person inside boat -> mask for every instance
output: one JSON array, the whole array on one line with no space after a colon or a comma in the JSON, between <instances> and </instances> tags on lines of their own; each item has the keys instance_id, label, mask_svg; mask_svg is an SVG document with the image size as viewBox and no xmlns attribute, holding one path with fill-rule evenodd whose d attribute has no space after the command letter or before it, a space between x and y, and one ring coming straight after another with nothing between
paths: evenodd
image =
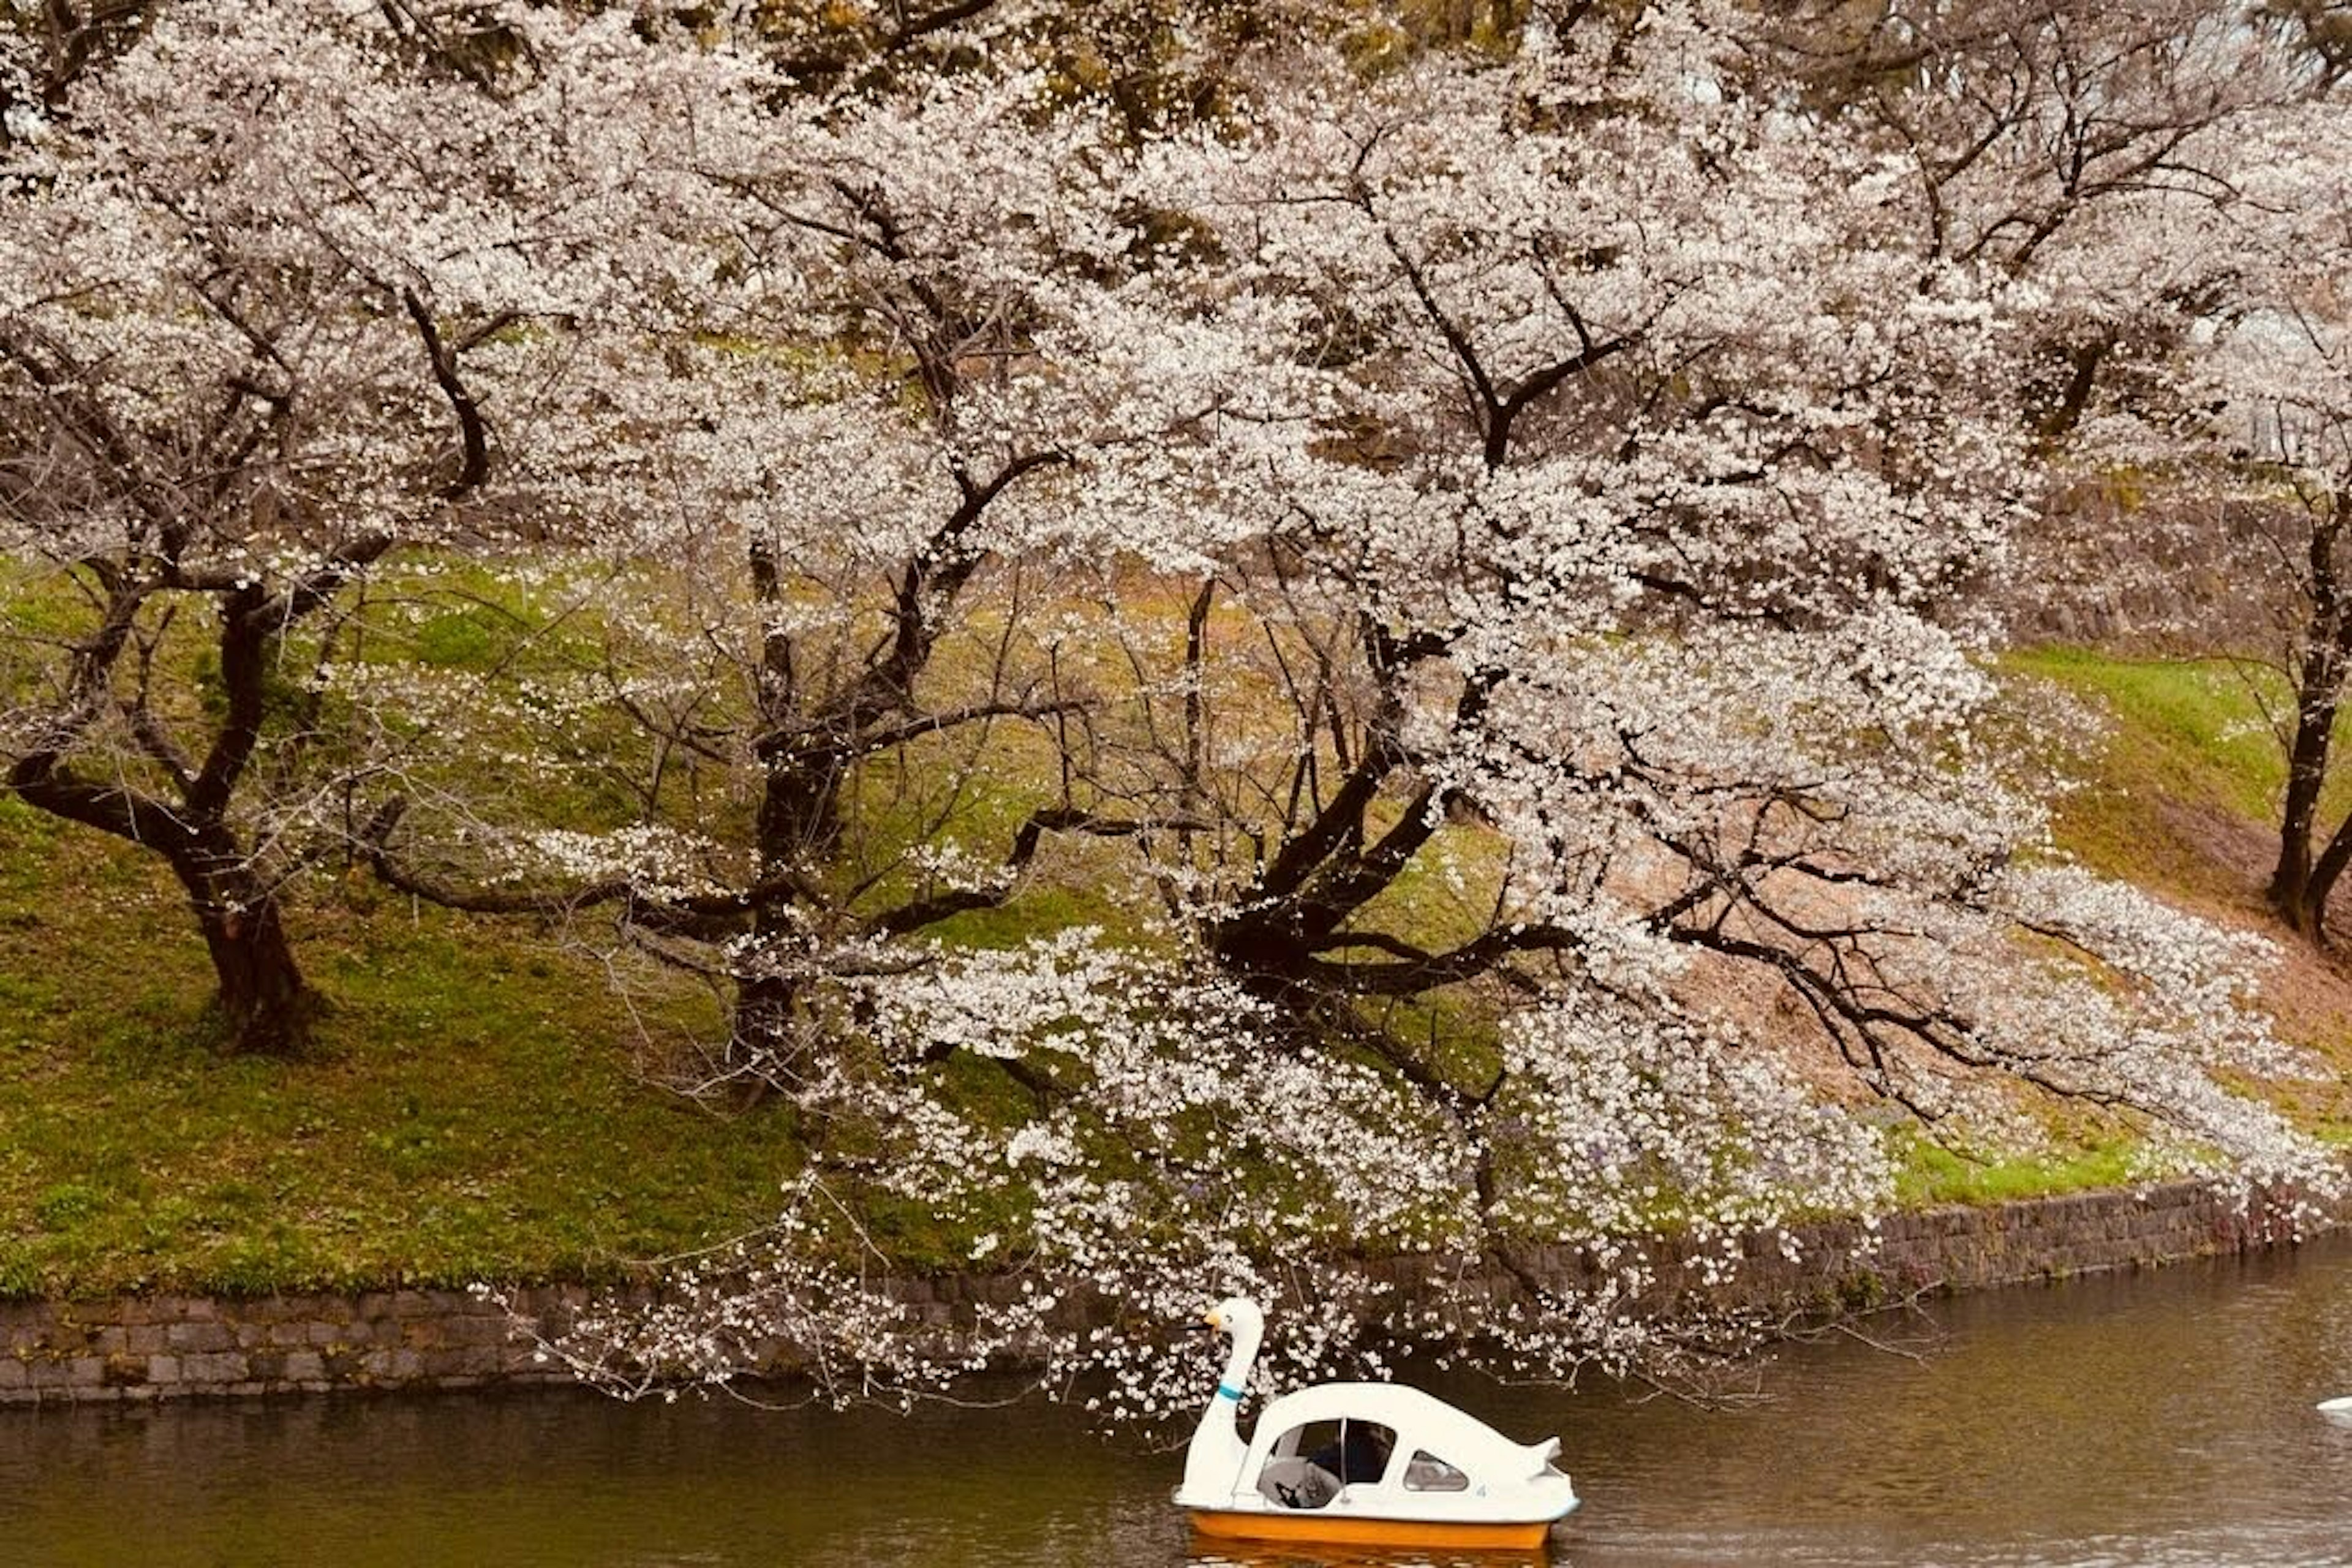
<instances>
[{"instance_id":1,"label":"person inside boat","mask_svg":"<svg viewBox=\"0 0 2352 1568\"><path fill-rule=\"evenodd\" d=\"M1342 1483L1379 1481L1386 1469L1394 1436L1388 1428L1370 1422L1342 1421L1339 1436L1310 1455L1311 1462L1339 1478Z\"/></svg>"}]
</instances>

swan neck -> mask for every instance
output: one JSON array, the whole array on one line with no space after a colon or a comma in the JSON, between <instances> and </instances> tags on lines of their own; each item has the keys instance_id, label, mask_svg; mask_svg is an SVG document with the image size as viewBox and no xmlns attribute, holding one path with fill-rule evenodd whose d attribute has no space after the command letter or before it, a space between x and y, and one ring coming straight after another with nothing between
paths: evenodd
<instances>
[{"instance_id":1,"label":"swan neck","mask_svg":"<svg viewBox=\"0 0 2352 1568\"><path fill-rule=\"evenodd\" d=\"M1233 1342L1216 1396L1219 1402L1235 1403L1246 1389L1248 1379L1260 1348L1262 1330L1258 1325L1243 1321L1233 1325Z\"/></svg>"},{"instance_id":2,"label":"swan neck","mask_svg":"<svg viewBox=\"0 0 2352 1568\"><path fill-rule=\"evenodd\" d=\"M1226 1499L1238 1488L1247 1449L1237 1431L1237 1411L1260 1345L1262 1324L1240 1318L1226 1325L1234 1339L1218 1386L1212 1395L1188 1447L1182 1495L1202 1500Z\"/></svg>"}]
</instances>

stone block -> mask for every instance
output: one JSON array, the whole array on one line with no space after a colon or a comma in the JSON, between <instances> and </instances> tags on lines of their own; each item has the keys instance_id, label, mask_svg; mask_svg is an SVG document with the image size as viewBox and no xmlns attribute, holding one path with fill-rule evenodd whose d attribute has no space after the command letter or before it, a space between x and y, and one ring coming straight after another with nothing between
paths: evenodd
<instances>
[{"instance_id":1,"label":"stone block","mask_svg":"<svg viewBox=\"0 0 2352 1568\"><path fill-rule=\"evenodd\" d=\"M169 1325L165 1331L166 1344L171 1350L184 1353L212 1353L228 1351L234 1346L236 1339L233 1330L227 1325L212 1319L185 1321Z\"/></svg>"},{"instance_id":2,"label":"stone block","mask_svg":"<svg viewBox=\"0 0 2352 1568\"><path fill-rule=\"evenodd\" d=\"M359 1358L359 1368L368 1380L385 1384L404 1384L417 1379L424 1371L423 1359L413 1350L377 1349L367 1352Z\"/></svg>"},{"instance_id":3,"label":"stone block","mask_svg":"<svg viewBox=\"0 0 2352 1568\"><path fill-rule=\"evenodd\" d=\"M34 1390L46 1394L94 1393L103 1386L105 1364L102 1359L91 1356L31 1363L28 1368L30 1385Z\"/></svg>"},{"instance_id":4,"label":"stone block","mask_svg":"<svg viewBox=\"0 0 2352 1568\"><path fill-rule=\"evenodd\" d=\"M69 1318L61 1318L53 1322L40 1345L49 1355L69 1357L90 1353L94 1348L91 1331L80 1322Z\"/></svg>"},{"instance_id":5,"label":"stone block","mask_svg":"<svg viewBox=\"0 0 2352 1568\"><path fill-rule=\"evenodd\" d=\"M192 1386L206 1388L245 1381L248 1375L248 1359L240 1352L229 1351L185 1355L182 1362L184 1382Z\"/></svg>"},{"instance_id":6,"label":"stone block","mask_svg":"<svg viewBox=\"0 0 2352 1568\"><path fill-rule=\"evenodd\" d=\"M439 1342L451 1346L501 1346L512 1338L514 1331L511 1321L502 1314L489 1315L475 1310L444 1320L440 1325Z\"/></svg>"},{"instance_id":7,"label":"stone block","mask_svg":"<svg viewBox=\"0 0 2352 1568\"><path fill-rule=\"evenodd\" d=\"M447 1385L455 1379L464 1379L470 1383L477 1383L497 1375L505 1367L506 1358L496 1347L477 1346L447 1350L425 1359L424 1373L437 1385Z\"/></svg>"}]
</instances>

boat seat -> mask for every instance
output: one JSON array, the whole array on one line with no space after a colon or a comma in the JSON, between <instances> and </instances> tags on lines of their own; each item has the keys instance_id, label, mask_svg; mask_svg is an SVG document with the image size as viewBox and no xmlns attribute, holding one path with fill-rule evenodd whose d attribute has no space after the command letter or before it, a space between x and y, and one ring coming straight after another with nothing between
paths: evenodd
<instances>
[{"instance_id":1,"label":"boat seat","mask_svg":"<svg viewBox=\"0 0 2352 1568\"><path fill-rule=\"evenodd\" d=\"M1257 1489L1265 1499L1290 1509L1318 1509L1327 1505L1341 1488L1338 1476L1304 1458L1289 1457L1270 1458L1260 1472Z\"/></svg>"}]
</instances>

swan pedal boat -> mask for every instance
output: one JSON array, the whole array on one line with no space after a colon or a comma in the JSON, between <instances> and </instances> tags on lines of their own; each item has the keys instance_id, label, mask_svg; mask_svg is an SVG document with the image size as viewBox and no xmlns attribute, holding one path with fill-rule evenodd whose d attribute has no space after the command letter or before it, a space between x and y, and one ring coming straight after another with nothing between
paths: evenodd
<instances>
[{"instance_id":1,"label":"swan pedal boat","mask_svg":"<svg viewBox=\"0 0 2352 1568\"><path fill-rule=\"evenodd\" d=\"M1551 1526L1579 1505L1570 1478L1556 1466L1558 1438L1521 1445L1441 1399L1409 1386L1380 1383L1331 1383L1282 1395L1265 1405L1248 1441L1237 1430L1237 1407L1263 1336L1263 1315L1255 1304L1238 1298L1220 1304L1205 1320L1234 1342L1225 1372L1187 1448L1184 1479L1172 1496L1202 1536L1249 1541L1415 1548L1529 1549L1541 1546Z\"/></svg>"}]
</instances>

